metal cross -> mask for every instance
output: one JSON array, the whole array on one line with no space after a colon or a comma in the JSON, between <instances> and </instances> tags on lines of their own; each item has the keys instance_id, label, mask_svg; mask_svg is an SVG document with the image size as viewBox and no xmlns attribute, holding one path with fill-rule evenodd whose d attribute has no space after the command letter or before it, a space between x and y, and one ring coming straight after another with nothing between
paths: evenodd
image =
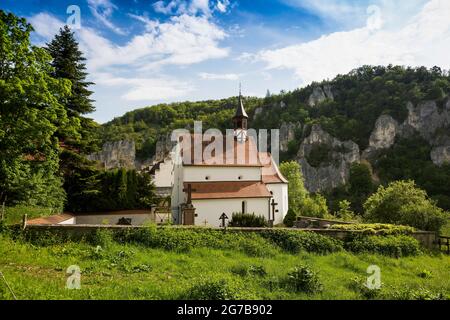
<instances>
[{"instance_id":1,"label":"metal cross","mask_svg":"<svg viewBox=\"0 0 450 320\"><path fill-rule=\"evenodd\" d=\"M272 218L274 219L270 219L268 220L274 221L275 219L275 213L279 212L280 211L276 209L276 207L278 204L278 202L277 204L273 198L271 203L272 209Z\"/></svg>"},{"instance_id":2,"label":"metal cross","mask_svg":"<svg viewBox=\"0 0 450 320\"><path fill-rule=\"evenodd\" d=\"M224 213L220 216L220 218L218 219L222 220L222 227L225 228L226 226L226 222L224 222L228 219L229 219L227 215Z\"/></svg>"},{"instance_id":3,"label":"metal cross","mask_svg":"<svg viewBox=\"0 0 450 320\"><path fill-rule=\"evenodd\" d=\"M188 184L187 188L185 188L184 187L183 192L187 192L188 197L187 200L187 204L192 204L192 192L196 192L197 190L192 188L192 185L190 184Z\"/></svg>"}]
</instances>

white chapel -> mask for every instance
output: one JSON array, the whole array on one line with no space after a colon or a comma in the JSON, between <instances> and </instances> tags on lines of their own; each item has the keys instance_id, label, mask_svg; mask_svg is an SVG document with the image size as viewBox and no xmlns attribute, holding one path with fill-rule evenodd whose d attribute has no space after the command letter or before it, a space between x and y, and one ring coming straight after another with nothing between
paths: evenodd
<instances>
[{"instance_id":1,"label":"white chapel","mask_svg":"<svg viewBox=\"0 0 450 320\"><path fill-rule=\"evenodd\" d=\"M279 171L278 166L269 152L260 152L254 137L247 134L248 118L240 93L235 115L232 120L234 127L233 134L225 137L219 133L211 133L197 134L187 133L172 151L170 159L162 164L161 169L155 171L154 181L157 187L171 187L171 203L173 222L177 224L218 227L223 225L223 213L231 220L234 213L247 213L264 216L269 223L274 225L282 223L288 209L288 182ZM195 214L187 217L184 208L190 207L195 209Z\"/></svg>"}]
</instances>

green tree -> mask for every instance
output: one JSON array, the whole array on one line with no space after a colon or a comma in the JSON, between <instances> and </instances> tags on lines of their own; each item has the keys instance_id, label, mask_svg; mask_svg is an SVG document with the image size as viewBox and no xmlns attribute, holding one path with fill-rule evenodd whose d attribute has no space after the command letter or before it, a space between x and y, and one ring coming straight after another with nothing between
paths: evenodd
<instances>
[{"instance_id":1,"label":"green tree","mask_svg":"<svg viewBox=\"0 0 450 320\"><path fill-rule=\"evenodd\" d=\"M294 225L295 219L296 221L297 216L296 212L291 208L290 207L285 217L284 218L283 222L286 227L293 227Z\"/></svg>"},{"instance_id":2,"label":"green tree","mask_svg":"<svg viewBox=\"0 0 450 320\"><path fill-rule=\"evenodd\" d=\"M339 202L339 209L335 214L336 217L344 221L350 221L355 220L355 215L353 211L351 209L351 203L347 200L343 200Z\"/></svg>"},{"instance_id":3,"label":"green tree","mask_svg":"<svg viewBox=\"0 0 450 320\"><path fill-rule=\"evenodd\" d=\"M350 166L349 181L349 195L353 203L352 207L356 212L363 213L363 204L369 195L373 193L374 189L374 183L373 183L371 171L368 164L364 163L355 163Z\"/></svg>"},{"instance_id":4,"label":"green tree","mask_svg":"<svg viewBox=\"0 0 450 320\"><path fill-rule=\"evenodd\" d=\"M449 214L437 207L433 201L428 198L427 194L424 190L417 188L414 181L396 181L391 183L387 187L381 186L378 188L377 192L370 196L364 204L365 214L366 221L381 223L389 223L403 225L408 225L422 230L433 231L439 231L446 222Z\"/></svg>"},{"instance_id":5,"label":"green tree","mask_svg":"<svg viewBox=\"0 0 450 320\"><path fill-rule=\"evenodd\" d=\"M86 60L83 55L75 38L74 34L66 24L60 31L51 42L47 44L47 49L52 57L52 65L54 69L53 77L57 78L68 79L72 84L71 95L67 97L64 104L68 110L69 116L77 116L93 112L95 109L92 103L94 101L89 97L94 93L87 88L94 83L86 81L87 75L85 62Z\"/></svg>"},{"instance_id":6,"label":"green tree","mask_svg":"<svg viewBox=\"0 0 450 320\"><path fill-rule=\"evenodd\" d=\"M98 184L99 172L95 170L94 163L85 160L83 156L78 155L95 151L98 144L96 131L99 127L94 121L83 116L83 115L94 111L93 101L90 97L93 93L87 88L94 84L86 80L88 75L86 71L85 60L73 33L68 26L64 26L48 45L46 49L51 56L53 69L52 75L56 78L69 80L71 84L70 96L60 97L60 103L65 107L69 120L68 125L58 128L57 134L62 146L60 166L60 171L65 181L64 186L67 193L75 192L74 196L69 193L67 207L76 210L81 209L78 197L86 192L92 195L96 189L92 190L88 189ZM87 191L80 190L80 188L88 188ZM91 176L87 176L90 172Z\"/></svg>"},{"instance_id":7,"label":"green tree","mask_svg":"<svg viewBox=\"0 0 450 320\"><path fill-rule=\"evenodd\" d=\"M140 208L148 208L155 204L156 199L155 190L155 186L151 178L150 173L142 172L137 175L137 202Z\"/></svg>"},{"instance_id":8,"label":"green tree","mask_svg":"<svg viewBox=\"0 0 450 320\"><path fill-rule=\"evenodd\" d=\"M303 200L308 197L308 192L304 185L304 181L300 166L295 160L290 162L285 162L280 164L280 170L283 175L288 181L288 187L289 207L292 211L299 215L302 205Z\"/></svg>"},{"instance_id":9,"label":"green tree","mask_svg":"<svg viewBox=\"0 0 450 320\"><path fill-rule=\"evenodd\" d=\"M22 203L62 209L65 197L62 187L62 180L58 174L59 166L58 162L59 146L55 135L59 127L67 126L69 122L65 108L60 103L59 99L70 95L70 82L65 80L59 80L52 77L54 70L50 65L51 57L45 50L31 45L29 38L33 28L26 20L0 10L0 191L0 201L7 200L9 204Z\"/></svg>"},{"instance_id":10,"label":"green tree","mask_svg":"<svg viewBox=\"0 0 450 320\"><path fill-rule=\"evenodd\" d=\"M304 198L301 204L300 213L302 216L322 218L331 218L328 208L326 200L322 195L318 194L312 196L308 196Z\"/></svg>"}]
</instances>

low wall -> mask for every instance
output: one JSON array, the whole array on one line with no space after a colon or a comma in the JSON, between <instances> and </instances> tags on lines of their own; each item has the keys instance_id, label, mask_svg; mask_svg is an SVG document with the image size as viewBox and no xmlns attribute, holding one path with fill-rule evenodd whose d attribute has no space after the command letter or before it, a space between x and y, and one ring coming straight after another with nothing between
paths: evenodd
<instances>
[{"instance_id":1,"label":"low wall","mask_svg":"<svg viewBox=\"0 0 450 320\"><path fill-rule=\"evenodd\" d=\"M97 229L106 229L114 231L120 231L130 229L136 229L145 228L145 226L104 225L80 225L30 225L25 228L31 231L59 233L63 233L73 237L79 238L93 234ZM329 229L306 229L284 228L276 228L272 229L266 228L226 228L227 232L262 232L272 230L305 231L313 232L338 239L345 240L348 236L363 233L363 231L333 230ZM410 235L421 243L422 246L430 250L436 248L437 238L437 234L433 232L422 231L418 231L411 234ZM170 228L200 230L204 229L221 230L225 230L221 228L199 227L195 226L170 226Z\"/></svg>"},{"instance_id":2,"label":"low wall","mask_svg":"<svg viewBox=\"0 0 450 320\"><path fill-rule=\"evenodd\" d=\"M324 229L330 226L337 224L356 224L353 222L344 222L340 221L323 219L319 218L309 217L299 216L301 217L297 217L297 219L294 223L294 227L297 228L304 229L308 228L315 229Z\"/></svg>"}]
</instances>

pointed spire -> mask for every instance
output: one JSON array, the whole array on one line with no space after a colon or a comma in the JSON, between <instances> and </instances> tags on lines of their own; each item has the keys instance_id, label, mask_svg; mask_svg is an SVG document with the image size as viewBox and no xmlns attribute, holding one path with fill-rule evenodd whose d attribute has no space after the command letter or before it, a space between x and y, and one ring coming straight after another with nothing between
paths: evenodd
<instances>
[{"instance_id":1,"label":"pointed spire","mask_svg":"<svg viewBox=\"0 0 450 320\"><path fill-rule=\"evenodd\" d=\"M237 109L235 114L234 118L241 117L248 118L248 116L246 112L243 104L241 88L241 83L239 83L239 97Z\"/></svg>"}]
</instances>

